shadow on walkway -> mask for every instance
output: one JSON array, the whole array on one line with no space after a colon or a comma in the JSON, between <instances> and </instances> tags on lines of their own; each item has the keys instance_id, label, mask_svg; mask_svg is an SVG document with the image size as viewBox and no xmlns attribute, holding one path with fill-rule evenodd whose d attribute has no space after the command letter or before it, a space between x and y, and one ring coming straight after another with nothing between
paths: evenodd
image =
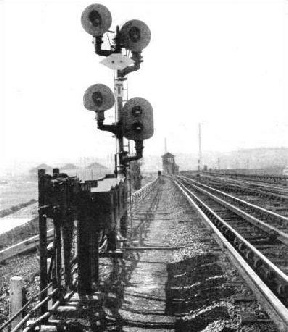
<instances>
[{"instance_id":1,"label":"shadow on walkway","mask_svg":"<svg viewBox=\"0 0 288 332\"><path fill-rule=\"evenodd\" d=\"M225 304L225 300L236 292L234 288L226 284L226 279L223 271L220 265L218 265L218 255L206 253L174 263L167 264L168 280L166 286L166 313L171 316L175 315L177 318L175 328L175 332L187 331L196 332L201 331L210 325L222 322L223 328L219 331L234 331L225 327L224 321L230 318L227 306Z\"/></svg>"}]
</instances>

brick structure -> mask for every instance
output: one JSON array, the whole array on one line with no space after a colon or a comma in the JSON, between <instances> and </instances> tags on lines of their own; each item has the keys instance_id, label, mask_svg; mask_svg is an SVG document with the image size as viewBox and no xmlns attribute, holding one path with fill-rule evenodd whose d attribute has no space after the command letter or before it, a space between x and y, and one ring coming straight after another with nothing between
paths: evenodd
<instances>
[{"instance_id":1,"label":"brick structure","mask_svg":"<svg viewBox=\"0 0 288 332\"><path fill-rule=\"evenodd\" d=\"M177 174L179 171L179 167L175 162L175 156L172 154L168 152L161 156L162 160L162 164L163 172L164 174L168 174L172 175L173 174Z\"/></svg>"}]
</instances>

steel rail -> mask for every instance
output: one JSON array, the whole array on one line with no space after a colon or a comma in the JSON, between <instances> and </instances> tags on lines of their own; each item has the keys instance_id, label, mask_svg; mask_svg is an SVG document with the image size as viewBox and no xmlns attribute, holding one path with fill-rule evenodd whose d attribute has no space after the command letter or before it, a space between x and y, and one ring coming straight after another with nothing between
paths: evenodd
<instances>
[{"instance_id":1,"label":"steel rail","mask_svg":"<svg viewBox=\"0 0 288 332\"><path fill-rule=\"evenodd\" d=\"M221 218L214 212L194 194L190 192L191 196L192 194L196 200L200 202L201 205L205 207L205 209L209 210L209 213L213 215L216 218L221 221L222 225L223 225L227 228L225 230L228 234L227 229L234 233L234 234L240 242L244 244L246 248L247 248L253 252L253 254L260 258L271 270L275 272L275 274L285 282L283 283L287 284L287 291L288 289L288 276L285 274L276 266L268 259L257 249L252 245L245 239L235 230L226 222ZM208 192L204 190L203 191L204 193L208 195L212 198L216 200L217 196L213 197L213 195ZM245 218L245 214L243 214L244 219ZM186 190L190 190L187 187ZM228 207L229 209L229 204Z\"/></svg>"},{"instance_id":2,"label":"steel rail","mask_svg":"<svg viewBox=\"0 0 288 332\"><path fill-rule=\"evenodd\" d=\"M288 246L288 233L286 233L273 226L268 224L246 212L231 204L214 195L208 191L204 189L198 187L203 187L215 192L223 197L230 199L234 202L236 202L239 204L255 211L262 214L266 214L266 216L270 216L277 219L287 223L288 228L288 218L284 217L273 212L267 210L263 208L247 202L211 187L198 182L186 177L181 177L184 179L189 181L191 185L195 187L199 190L208 195L212 198L217 201L224 206L225 206L231 210L235 213L267 232L274 232L277 236L278 240L279 240Z\"/></svg>"},{"instance_id":3,"label":"steel rail","mask_svg":"<svg viewBox=\"0 0 288 332\"><path fill-rule=\"evenodd\" d=\"M209 189L210 190L218 193L235 201L239 202L239 203L260 211L266 214L277 218L282 221L287 223L287 227L288 225L288 218L280 215L272 211L267 210L261 207L251 203L245 201L241 199L226 193L214 188L204 184L198 182L190 178L189 178L182 176L178 176L180 177L188 180L199 185Z\"/></svg>"},{"instance_id":4,"label":"steel rail","mask_svg":"<svg viewBox=\"0 0 288 332\"><path fill-rule=\"evenodd\" d=\"M227 184L233 188L240 189L244 192L247 191L254 194L258 194L261 196L272 198L279 201L280 200L283 202L288 200L288 192L286 188L287 187L278 187L273 186L269 185L271 184L258 182L256 183L247 181L249 180L240 179L242 180L228 178L226 177L215 177L207 176L206 173L204 179L210 179L208 178L218 181L220 179L224 180L226 185ZM280 192L281 189L281 194Z\"/></svg>"},{"instance_id":5,"label":"steel rail","mask_svg":"<svg viewBox=\"0 0 288 332\"><path fill-rule=\"evenodd\" d=\"M227 249L228 256L248 284L258 300L262 305L281 332L288 332L288 310L282 302L254 271L250 265L246 262L242 256L233 246L212 221L211 215L217 215L192 192L177 180L175 178L174 182L177 187L182 193L188 201L198 212L209 227L213 229L219 244L223 247ZM211 213L210 218L207 215L200 207L200 201L203 209L203 205ZM223 221L223 224L226 228L225 222L221 218L217 216L219 220Z\"/></svg>"},{"instance_id":6,"label":"steel rail","mask_svg":"<svg viewBox=\"0 0 288 332\"><path fill-rule=\"evenodd\" d=\"M256 182L275 183L275 181L271 182L271 179L277 180L281 181L276 183L287 183L288 179L288 177L285 175L277 175L269 174L271 175L265 174L252 174L236 173L216 172L211 172L213 173L208 172L208 174L211 174L217 176L221 175L225 177L234 178L245 178L252 181ZM267 180L268 178L268 182Z\"/></svg>"}]
</instances>

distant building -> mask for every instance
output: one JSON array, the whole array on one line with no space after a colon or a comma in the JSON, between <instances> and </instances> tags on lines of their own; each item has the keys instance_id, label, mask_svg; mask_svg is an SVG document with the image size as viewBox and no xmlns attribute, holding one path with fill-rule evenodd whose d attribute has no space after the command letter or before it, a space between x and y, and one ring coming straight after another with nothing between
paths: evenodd
<instances>
[{"instance_id":1,"label":"distant building","mask_svg":"<svg viewBox=\"0 0 288 332\"><path fill-rule=\"evenodd\" d=\"M71 163L68 163L60 167L60 170L74 170L78 168L78 167Z\"/></svg>"},{"instance_id":2,"label":"distant building","mask_svg":"<svg viewBox=\"0 0 288 332\"><path fill-rule=\"evenodd\" d=\"M172 154L168 152L161 156L162 160L162 166L164 175L165 174L170 174L168 175L177 174L179 171L179 167L175 162L175 156Z\"/></svg>"},{"instance_id":3,"label":"distant building","mask_svg":"<svg viewBox=\"0 0 288 332\"><path fill-rule=\"evenodd\" d=\"M109 169L101 164L97 162L93 162L81 170L78 175L82 180L92 180L99 179L105 177L105 175L109 173Z\"/></svg>"},{"instance_id":4,"label":"distant building","mask_svg":"<svg viewBox=\"0 0 288 332\"><path fill-rule=\"evenodd\" d=\"M46 173L51 173L53 169L52 167L44 163L41 164L29 170L29 175L32 177L37 177L38 175L38 170L41 169L45 169Z\"/></svg>"},{"instance_id":5,"label":"distant building","mask_svg":"<svg viewBox=\"0 0 288 332\"><path fill-rule=\"evenodd\" d=\"M86 169L103 169L107 170L107 167L104 166L97 162L94 162L92 163L87 166L86 165Z\"/></svg>"}]
</instances>

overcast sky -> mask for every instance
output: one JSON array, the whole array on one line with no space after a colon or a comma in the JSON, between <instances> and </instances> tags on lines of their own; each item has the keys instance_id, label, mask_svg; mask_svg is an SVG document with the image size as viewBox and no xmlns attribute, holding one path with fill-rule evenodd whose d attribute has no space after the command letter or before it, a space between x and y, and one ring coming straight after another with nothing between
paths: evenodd
<instances>
[{"instance_id":1,"label":"overcast sky","mask_svg":"<svg viewBox=\"0 0 288 332\"><path fill-rule=\"evenodd\" d=\"M144 21L151 28L152 38L151 43L143 52L144 61L140 71L128 75L129 98L144 97L153 104L155 132L153 137L145 142L144 154L162 154L164 149L164 138L167 138L168 150L173 153L197 153L198 145L197 138L198 122L202 123L204 151L228 151L241 148L264 147L288 147L287 81L288 5L284 0L254 0L142 1L100 1L112 12L112 29L134 18ZM113 88L114 72L99 63L102 59L93 52L92 37L83 30L80 21L82 11L93 2L81 1L56 1L50 0L24 1L2 0L0 4L1 16L1 95L0 123L1 139L0 152L2 165L17 161L53 161L77 159L81 157L90 156L105 158L115 152L115 141L110 134L97 130L93 112L88 112L83 106L82 98L86 88L95 83L103 83ZM113 122L113 112L108 112L107 122Z\"/></svg>"}]
</instances>

